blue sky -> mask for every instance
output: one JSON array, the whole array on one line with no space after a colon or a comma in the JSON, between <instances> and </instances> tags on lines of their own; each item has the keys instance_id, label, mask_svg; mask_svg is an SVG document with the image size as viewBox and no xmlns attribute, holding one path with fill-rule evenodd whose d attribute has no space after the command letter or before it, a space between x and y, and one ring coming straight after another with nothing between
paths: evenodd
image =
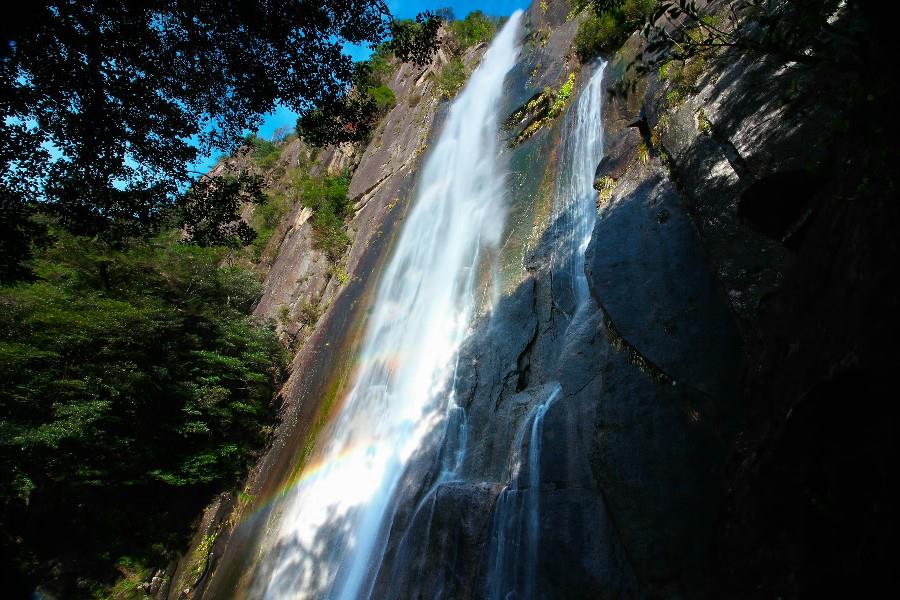
<instances>
[{"instance_id":1,"label":"blue sky","mask_svg":"<svg viewBox=\"0 0 900 600\"><path fill-rule=\"evenodd\" d=\"M440 8L449 7L453 9L456 17L461 19L474 10L481 10L489 15L504 16L509 15L517 9L526 7L530 4L530 0L495 0L491 3L481 2L474 0L389 0L387 4L395 18L414 18L418 13L428 10L434 11ZM274 112L265 116L264 121L258 132L260 136L269 140L277 129L285 127L292 129L296 125L297 114L285 107L279 105ZM347 53L357 60L365 60L371 52L369 49L360 47L348 47ZM200 170L208 170L215 162L215 157L210 157L199 162Z\"/></svg>"}]
</instances>

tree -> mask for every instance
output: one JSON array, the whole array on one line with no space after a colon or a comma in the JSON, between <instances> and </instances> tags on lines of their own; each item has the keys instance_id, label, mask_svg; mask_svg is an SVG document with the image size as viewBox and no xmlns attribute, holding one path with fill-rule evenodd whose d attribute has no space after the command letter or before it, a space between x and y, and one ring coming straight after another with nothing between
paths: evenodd
<instances>
[{"instance_id":1,"label":"tree","mask_svg":"<svg viewBox=\"0 0 900 600\"><path fill-rule=\"evenodd\" d=\"M163 223L181 222L187 203L198 196L182 193L196 184L200 176L189 168L201 154L235 149L246 129L255 129L277 100L303 115L314 115L305 128L318 144L364 138L377 112L372 101L352 94L355 70L351 59L341 51L344 43L376 45L388 40L399 59L424 61L434 50L439 19L424 13L412 24L395 21L383 0L274 0L270 2L178 0L47 0L24 4L24 14L17 20L8 19L0 32L0 146L0 279L23 277L30 246L40 235L29 216L36 211L52 214L67 231L113 242L157 231ZM233 233L238 216L235 210L206 211L204 231ZM237 184L228 190L245 195L254 189ZM199 241L212 244L221 241L214 236Z\"/></svg>"}]
</instances>

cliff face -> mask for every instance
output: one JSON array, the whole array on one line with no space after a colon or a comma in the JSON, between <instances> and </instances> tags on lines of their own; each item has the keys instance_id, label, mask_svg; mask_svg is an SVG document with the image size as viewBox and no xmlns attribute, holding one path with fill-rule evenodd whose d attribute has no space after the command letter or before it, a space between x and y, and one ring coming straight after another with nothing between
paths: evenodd
<instances>
[{"instance_id":1,"label":"cliff face","mask_svg":"<svg viewBox=\"0 0 900 600\"><path fill-rule=\"evenodd\" d=\"M595 175L597 214L583 266L590 300L580 303L573 281L582 275L557 259L570 231L558 210L567 139L573 134L573 120L547 110L570 80L575 86L570 111L601 64L580 65L571 49L580 18L569 19L567 2L534 3L526 12L521 58L503 85L510 211L494 277L483 277L484 302L460 355L454 396L463 413L434 435L411 463L396 495L384 558L370 573L375 597L502 598L506 593L552 598L798 596L816 590L809 562L819 557L836 564L837 551L816 550L803 524L823 526L828 544L877 538L878 553L888 545L868 521L860 535L835 529L843 511L858 509L874 520L887 513L884 495L856 477L863 499L855 501L839 490L849 473L838 457L858 442L873 456L872 478L885 467L882 453L894 418L877 400L886 388L886 357L875 350L896 331L896 319L865 322L866 306L893 315L898 297L886 293L892 272L867 258L897 252L882 215L895 216L896 207L868 197L843 164L873 169L873 157L841 146L839 128L821 126L846 118L840 103L826 101L849 80L728 52L694 67L697 80L674 96L675 82L661 70L637 77L627 68L644 44L637 33L607 62L604 87L629 86L627 97L602 95L603 155ZM172 589L210 597L234 586L269 514L268 500L294 477L349 372L371 291L414 186L416 169L445 107L436 97L434 78L443 56L425 70L402 66L390 83L399 100L365 149L328 149L319 157L318 170L352 168L353 242L346 265L351 280L343 286L311 244L310 216L298 205L288 217L257 313L265 318L309 300L329 307L298 352L282 395L282 419L275 440L246 485L249 501L219 514L195 542L216 531L209 568L195 588L179 571ZM838 395L871 394L868 407L884 421L859 425L857 433L841 443ZM464 458L450 481L445 476L447 454L462 450ZM782 486L791 517L774 519ZM468 52L466 63L477 63L483 47ZM829 501L836 514L808 507ZM754 569L768 570L758 587Z\"/></svg>"}]
</instances>

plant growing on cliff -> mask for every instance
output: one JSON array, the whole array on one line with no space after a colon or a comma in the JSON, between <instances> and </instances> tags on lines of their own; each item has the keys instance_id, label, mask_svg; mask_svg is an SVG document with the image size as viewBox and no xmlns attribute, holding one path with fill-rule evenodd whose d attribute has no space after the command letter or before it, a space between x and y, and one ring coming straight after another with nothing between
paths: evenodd
<instances>
[{"instance_id":1,"label":"plant growing on cliff","mask_svg":"<svg viewBox=\"0 0 900 600\"><path fill-rule=\"evenodd\" d=\"M345 252L351 240L344 230L344 221L352 212L352 205L347 196L349 184L349 176L345 175L318 179L308 178L301 180L301 201L313 210L313 241L317 248L325 253L332 263L338 262Z\"/></svg>"},{"instance_id":2,"label":"plant growing on cliff","mask_svg":"<svg viewBox=\"0 0 900 600\"><path fill-rule=\"evenodd\" d=\"M308 326L314 326L316 323L323 313L322 307L318 304L308 300L303 300L300 305L298 311L298 317L301 323Z\"/></svg>"},{"instance_id":3,"label":"plant growing on cliff","mask_svg":"<svg viewBox=\"0 0 900 600\"><path fill-rule=\"evenodd\" d=\"M397 104L396 97L392 89L387 84L382 84L378 86L368 89L368 93L375 103L379 114L384 115Z\"/></svg>"},{"instance_id":4,"label":"plant growing on cliff","mask_svg":"<svg viewBox=\"0 0 900 600\"><path fill-rule=\"evenodd\" d=\"M575 3L572 12L573 16L585 10L589 13L588 17L580 23L575 39L575 50L582 62L586 62L602 52L615 50L630 33L637 29L653 12L657 4L657 0L590 0Z\"/></svg>"},{"instance_id":5,"label":"plant growing on cliff","mask_svg":"<svg viewBox=\"0 0 900 600\"><path fill-rule=\"evenodd\" d=\"M249 149L250 155L261 169L266 170L271 170L274 166L280 156L283 146L274 142L264 139L254 134L245 137L245 144Z\"/></svg>"},{"instance_id":6,"label":"plant growing on cliff","mask_svg":"<svg viewBox=\"0 0 900 600\"><path fill-rule=\"evenodd\" d=\"M497 19L487 16L479 9L468 14L464 19L451 21L448 26L453 35L456 40L460 50L464 50L479 43L489 42L495 34L498 26Z\"/></svg>"},{"instance_id":7,"label":"plant growing on cliff","mask_svg":"<svg viewBox=\"0 0 900 600\"><path fill-rule=\"evenodd\" d=\"M465 65L460 57L454 57L448 63L443 66L438 77L438 88L440 96L445 99L450 99L454 97L464 85L468 76Z\"/></svg>"},{"instance_id":8,"label":"plant growing on cliff","mask_svg":"<svg viewBox=\"0 0 900 600\"><path fill-rule=\"evenodd\" d=\"M615 179L609 176L602 176L595 184L595 188L598 192L598 199L597 204L598 208L610 202L617 183Z\"/></svg>"},{"instance_id":9,"label":"plant growing on cliff","mask_svg":"<svg viewBox=\"0 0 900 600\"><path fill-rule=\"evenodd\" d=\"M577 74L572 72L560 88L556 94L556 98L548 114L549 118L554 118L561 113L574 92L575 82Z\"/></svg>"}]
</instances>

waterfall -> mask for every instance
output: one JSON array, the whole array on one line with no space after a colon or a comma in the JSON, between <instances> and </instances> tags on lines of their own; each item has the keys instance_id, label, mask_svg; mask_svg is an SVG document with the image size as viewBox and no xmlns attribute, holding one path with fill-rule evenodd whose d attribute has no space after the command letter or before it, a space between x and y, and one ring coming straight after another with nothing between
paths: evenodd
<instances>
[{"instance_id":1,"label":"waterfall","mask_svg":"<svg viewBox=\"0 0 900 600\"><path fill-rule=\"evenodd\" d=\"M607 63L599 61L575 104L567 111L563 125L553 224L554 233L552 267L555 281L564 281L564 289L554 291L554 296L571 297L573 312L586 304L589 294L584 268L584 256L596 221L595 192L593 185L595 169L602 156L602 126L603 74ZM513 466L510 483L499 496L494 511L486 596L492 600L528 600L541 597L537 575L540 562L540 522L541 453L543 442L543 421L561 392L560 384L555 384L547 398L532 410L517 438L518 457ZM524 454L527 459L523 470L519 464ZM527 453L522 452L527 442Z\"/></svg>"},{"instance_id":2,"label":"waterfall","mask_svg":"<svg viewBox=\"0 0 900 600\"><path fill-rule=\"evenodd\" d=\"M593 71L576 104L567 111L563 127L553 217L559 237L553 260L554 277L569 283L576 308L585 302L589 294L584 269L584 257L596 220L595 191L593 187L595 171L603 152L602 101L604 92L602 83L606 62L601 60L593 67Z\"/></svg>"},{"instance_id":3,"label":"waterfall","mask_svg":"<svg viewBox=\"0 0 900 600\"><path fill-rule=\"evenodd\" d=\"M540 460L544 417L560 393L561 387L556 383L545 401L535 407L519 432L516 445L521 448L528 437L527 467L527 476L523 477L518 464L514 465L511 484L499 495L495 506L492 544L490 550L490 571L487 578L488 592L487 597L491 600L505 600L509 598L533 598L537 596L535 573L537 569L540 531Z\"/></svg>"},{"instance_id":4,"label":"waterfall","mask_svg":"<svg viewBox=\"0 0 900 600\"><path fill-rule=\"evenodd\" d=\"M505 77L517 59L521 10L512 15L449 110L448 117L420 175L414 203L380 283L360 355L354 383L333 425L320 436L323 441L295 488L269 526L252 585L252 596L270 598L366 598L372 572L384 550L384 524L392 496L408 461L426 437L449 416L460 418L451 397L441 394L453 372L456 352L469 326L473 308L473 289L482 249L498 244L505 220L504 180L499 163L498 107Z\"/></svg>"}]
</instances>

